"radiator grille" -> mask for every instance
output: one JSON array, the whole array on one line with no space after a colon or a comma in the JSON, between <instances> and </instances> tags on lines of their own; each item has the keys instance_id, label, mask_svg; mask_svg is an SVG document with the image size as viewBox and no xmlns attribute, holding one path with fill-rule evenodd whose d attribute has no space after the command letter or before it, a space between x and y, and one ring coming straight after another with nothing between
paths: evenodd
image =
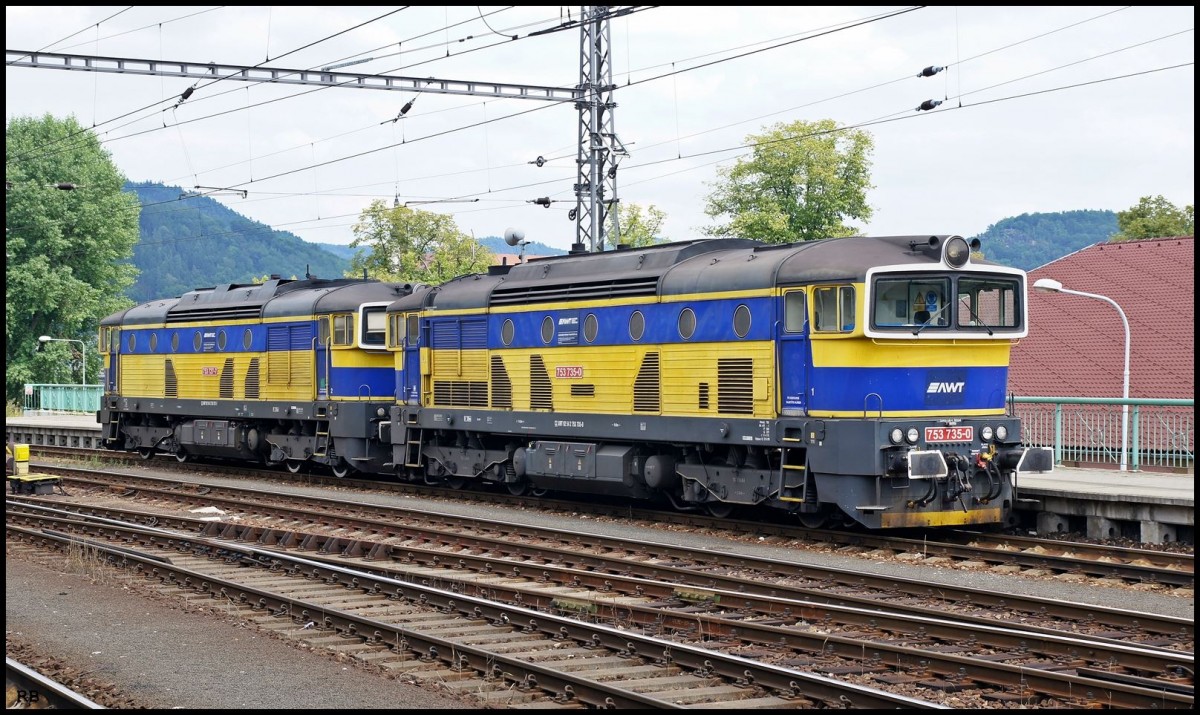
<instances>
[{"instance_id":1,"label":"radiator grille","mask_svg":"<svg viewBox=\"0 0 1200 715\"><path fill-rule=\"evenodd\" d=\"M219 391L219 398L229 399L233 399L234 371L234 362L233 358L226 358L224 362L220 376Z\"/></svg>"},{"instance_id":2,"label":"radiator grille","mask_svg":"<svg viewBox=\"0 0 1200 715\"><path fill-rule=\"evenodd\" d=\"M488 387L485 381L475 381L435 380L434 385L434 406L488 407Z\"/></svg>"},{"instance_id":3,"label":"radiator grille","mask_svg":"<svg viewBox=\"0 0 1200 715\"><path fill-rule=\"evenodd\" d=\"M512 384L505 367L502 357L498 355L491 355L491 407L496 408L512 409Z\"/></svg>"},{"instance_id":4,"label":"radiator grille","mask_svg":"<svg viewBox=\"0 0 1200 715\"><path fill-rule=\"evenodd\" d=\"M530 405L531 409L553 410L552 384L542 357L538 355L531 355L530 360L530 374L531 390Z\"/></svg>"},{"instance_id":5,"label":"radiator grille","mask_svg":"<svg viewBox=\"0 0 1200 715\"><path fill-rule=\"evenodd\" d=\"M174 369L172 360L169 358L165 360L164 371L164 397L178 398L178 381Z\"/></svg>"},{"instance_id":6,"label":"radiator grille","mask_svg":"<svg viewBox=\"0 0 1200 715\"><path fill-rule=\"evenodd\" d=\"M634 412L659 412L661 408L661 380L659 360L659 354L655 352L645 354L634 384Z\"/></svg>"},{"instance_id":7,"label":"radiator grille","mask_svg":"<svg viewBox=\"0 0 1200 715\"><path fill-rule=\"evenodd\" d=\"M588 396L590 397L595 395L595 386L591 384L571 384L571 395L576 397L583 396Z\"/></svg>"},{"instance_id":8,"label":"radiator grille","mask_svg":"<svg viewBox=\"0 0 1200 715\"><path fill-rule=\"evenodd\" d=\"M718 360L718 411L722 413L745 414L753 414L753 360L749 358L727 358Z\"/></svg>"},{"instance_id":9,"label":"radiator grille","mask_svg":"<svg viewBox=\"0 0 1200 715\"><path fill-rule=\"evenodd\" d=\"M250 362L246 375L244 384L245 392L246 399L258 399L260 395L260 363L258 358L253 358Z\"/></svg>"},{"instance_id":10,"label":"radiator grille","mask_svg":"<svg viewBox=\"0 0 1200 715\"><path fill-rule=\"evenodd\" d=\"M705 382L699 383L698 402L698 409L703 410L708 410L710 407L710 388L709 383Z\"/></svg>"}]
</instances>

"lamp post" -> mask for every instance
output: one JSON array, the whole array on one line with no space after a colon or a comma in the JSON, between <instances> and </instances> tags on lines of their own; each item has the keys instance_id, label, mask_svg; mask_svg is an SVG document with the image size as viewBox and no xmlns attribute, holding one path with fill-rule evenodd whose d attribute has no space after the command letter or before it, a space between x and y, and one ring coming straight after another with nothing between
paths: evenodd
<instances>
[{"instance_id":1,"label":"lamp post","mask_svg":"<svg viewBox=\"0 0 1200 715\"><path fill-rule=\"evenodd\" d=\"M44 335L39 337L39 343L43 344L54 341L79 343L81 346L82 361L81 384L86 386L86 344L81 340L55 338Z\"/></svg>"},{"instance_id":2,"label":"lamp post","mask_svg":"<svg viewBox=\"0 0 1200 715\"><path fill-rule=\"evenodd\" d=\"M1123 390L1122 396L1125 402L1122 407L1122 445L1119 468L1121 472L1127 470L1128 439L1128 409L1130 366L1130 327L1125 313L1119 305L1112 299L1105 296L1068 289L1064 287L1061 282L1047 278L1037 279L1034 285L1035 290L1043 292L1069 294L1096 299L1107 303L1117 310L1123 323L1125 340L1124 347Z\"/></svg>"}]
</instances>

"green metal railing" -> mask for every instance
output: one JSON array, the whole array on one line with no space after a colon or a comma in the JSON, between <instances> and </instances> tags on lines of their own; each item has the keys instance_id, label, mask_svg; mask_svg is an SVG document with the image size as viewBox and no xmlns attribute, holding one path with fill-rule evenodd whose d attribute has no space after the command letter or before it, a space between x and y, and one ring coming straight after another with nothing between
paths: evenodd
<instances>
[{"instance_id":1,"label":"green metal railing","mask_svg":"<svg viewBox=\"0 0 1200 715\"><path fill-rule=\"evenodd\" d=\"M1010 399L1010 411L1022 420L1022 441L1029 446L1054 447L1055 464L1099 465L1120 464L1122 448L1122 416L1124 407L1129 406L1127 445L1129 470L1136 471L1146 469L1194 472L1194 399L1144 399L1045 397L1014 397Z\"/></svg>"},{"instance_id":2,"label":"green metal railing","mask_svg":"<svg viewBox=\"0 0 1200 715\"><path fill-rule=\"evenodd\" d=\"M103 385L25 384L24 389L24 400L23 407L25 412L82 413L94 413L100 409Z\"/></svg>"}]
</instances>

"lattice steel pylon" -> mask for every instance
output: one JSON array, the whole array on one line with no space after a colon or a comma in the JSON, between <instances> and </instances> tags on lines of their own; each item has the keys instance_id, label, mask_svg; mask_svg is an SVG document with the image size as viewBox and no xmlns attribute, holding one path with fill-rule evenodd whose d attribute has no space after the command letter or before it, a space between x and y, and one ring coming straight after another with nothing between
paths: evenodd
<instances>
[{"instance_id":1,"label":"lattice steel pylon","mask_svg":"<svg viewBox=\"0 0 1200 715\"><path fill-rule=\"evenodd\" d=\"M612 15L610 6L586 6L582 8L580 50L580 81L576 88L580 94L575 103L579 112L576 196L576 207L573 212L576 223L576 245L592 252L603 251L609 239L614 247L620 240L619 224L614 213L612 236L607 236L607 219L618 203L617 186L618 157L629 155L615 133L612 73L610 19Z\"/></svg>"}]
</instances>

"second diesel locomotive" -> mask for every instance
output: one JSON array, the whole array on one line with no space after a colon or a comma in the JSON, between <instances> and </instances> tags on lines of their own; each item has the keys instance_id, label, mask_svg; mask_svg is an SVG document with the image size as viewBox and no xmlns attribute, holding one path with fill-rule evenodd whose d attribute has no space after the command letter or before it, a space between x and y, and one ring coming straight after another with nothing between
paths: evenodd
<instances>
[{"instance_id":1,"label":"second diesel locomotive","mask_svg":"<svg viewBox=\"0 0 1200 715\"><path fill-rule=\"evenodd\" d=\"M228 284L191 291L178 298L146 303L103 318L100 328L104 396L97 416L108 448L139 451L146 458L158 453L172 454L181 462L197 456L251 460L299 471L305 464L321 464L344 476L354 470L379 473L389 469L391 446L379 440L380 427L394 401L394 367L385 343L386 306L412 290L412 285L353 279L281 279L277 275L260 284Z\"/></svg>"},{"instance_id":2,"label":"second diesel locomotive","mask_svg":"<svg viewBox=\"0 0 1200 715\"><path fill-rule=\"evenodd\" d=\"M417 289L388 306L388 348L395 353L398 401L389 418L393 470L406 478L462 484L472 480L502 484L512 491L553 490L670 500L676 507L726 515L736 506L769 506L793 513L806 525L855 523L874 528L1006 523L1012 516L1016 472L1051 470L1050 450L1022 447L1019 421L1005 412L1009 347L1027 332L1025 272L971 259L979 244L958 236L848 237L776 246L743 239L715 239L546 258Z\"/></svg>"}]
</instances>

